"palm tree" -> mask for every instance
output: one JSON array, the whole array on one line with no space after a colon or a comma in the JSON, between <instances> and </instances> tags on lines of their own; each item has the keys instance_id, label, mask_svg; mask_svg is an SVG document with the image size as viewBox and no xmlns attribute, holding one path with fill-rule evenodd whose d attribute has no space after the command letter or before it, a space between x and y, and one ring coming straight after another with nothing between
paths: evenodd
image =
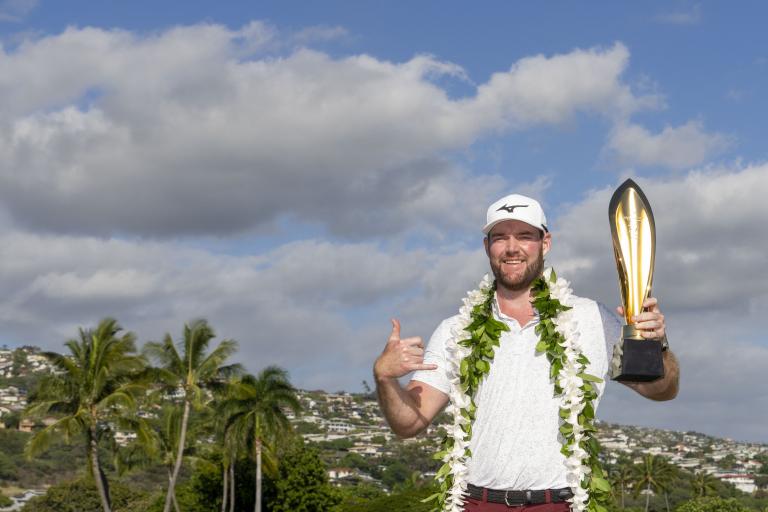
<instances>
[{"instance_id":1,"label":"palm tree","mask_svg":"<svg viewBox=\"0 0 768 512\"><path fill-rule=\"evenodd\" d=\"M232 386L231 397L224 403L224 408L227 412L227 425L235 439L243 439L247 445L256 465L255 490L255 499L254 512L261 512L262 498L261 488L262 480L262 461L269 470L276 470L275 443L280 435L291 430L290 423L283 409L288 409L298 413L300 406L295 390L288 380L287 371L275 366L269 366L260 372L258 376L246 375Z\"/></svg>"},{"instance_id":2,"label":"palm tree","mask_svg":"<svg viewBox=\"0 0 768 512\"><path fill-rule=\"evenodd\" d=\"M644 489L646 492L646 501L645 510L647 512L649 505L651 491L663 491L666 499L667 488L672 476L672 469L663 458L655 456L651 454L647 454L643 459L642 463L633 467L634 473L634 497L637 497ZM667 503L667 509L669 509L668 501Z\"/></svg>"},{"instance_id":3,"label":"palm tree","mask_svg":"<svg viewBox=\"0 0 768 512\"><path fill-rule=\"evenodd\" d=\"M26 444L26 454L30 458L46 450L50 443L59 436L68 442L75 436L82 436L85 441L89 473L93 476L104 512L112 512L108 481L101 466L99 455L99 442L112 432L113 425L135 429L140 438L145 439L149 435L143 420L135 417L136 397L147 388L139 379L146 367L145 359L135 354L135 336L130 331L118 336L122 329L113 318L104 318L94 330L79 330L79 339L68 340L64 345L71 351L68 356L50 352L42 353L50 361L57 371L43 379L32 396L26 413L31 416L50 414L60 416L55 423L35 433Z\"/></svg>"},{"instance_id":4,"label":"palm tree","mask_svg":"<svg viewBox=\"0 0 768 512\"><path fill-rule=\"evenodd\" d=\"M221 512L227 512L228 507L230 512L234 512L235 508L235 472L234 470L239 450L239 443L234 434L234 430L227 425L227 420L226 416L219 416L222 420L220 423L220 427L222 447L222 456L223 482Z\"/></svg>"},{"instance_id":5,"label":"palm tree","mask_svg":"<svg viewBox=\"0 0 768 512\"><path fill-rule=\"evenodd\" d=\"M234 512L235 500L234 468L240 449L240 440L235 439L233 430L229 424L225 405L232 392L233 384L239 382L239 378L231 380L225 387L217 390L213 409L215 432L218 443L221 447L222 465L222 495L221 512Z\"/></svg>"},{"instance_id":6,"label":"palm tree","mask_svg":"<svg viewBox=\"0 0 768 512\"><path fill-rule=\"evenodd\" d=\"M233 340L224 340L211 352L207 353L208 347L215 334L206 320L199 319L185 325L179 353L171 335L167 333L162 342L149 342L144 347L144 353L159 364L159 376L166 390L174 392L180 390L182 394L183 410L177 446L177 452L169 479L169 484L163 512L170 512L175 493L175 488L182 464L191 409L199 410L205 405L207 398L205 391L223 385L228 376L241 372L240 364L225 365L226 360L237 350L237 343Z\"/></svg>"},{"instance_id":7,"label":"palm tree","mask_svg":"<svg viewBox=\"0 0 768 512\"><path fill-rule=\"evenodd\" d=\"M625 494L624 492L628 485L632 484L633 470L630 465L625 463L618 466L612 475L611 484L612 489L619 489L620 495L620 503L622 511L625 507Z\"/></svg>"},{"instance_id":8,"label":"palm tree","mask_svg":"<svg viewBox=\"0 0 768 512\"><path fill-rule=\"evenodd\" d=\"M697 471L691 479L691 485L694 492L697 496L702 497L709 495L711 493L716 493L717 489L717 479L712 475L704 471Z\"/></svg>"},{"instance_id":9,"label":"palm tree","mask_svg":"<svg viewBox=\"0 0 768 512\"><path fill-rule=\"evenodd\" d=\"M127 447L117 450L116 465L119 475L131 469L151 467L157 464L164 466L170 479L174 466L181 421L181 409L173 405L165 405L160 408L158 418L151 422L153 427L151 437L143 439L138 439ZM173 505L176 511L180 510L174 494L173 499Z\"/></svg>"}]
</instances>

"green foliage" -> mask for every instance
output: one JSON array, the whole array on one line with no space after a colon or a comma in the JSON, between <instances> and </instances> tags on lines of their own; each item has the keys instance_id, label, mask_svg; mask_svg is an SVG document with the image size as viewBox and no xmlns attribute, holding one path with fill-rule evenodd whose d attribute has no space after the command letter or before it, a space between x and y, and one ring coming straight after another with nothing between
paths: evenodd
<instances>
[{"instance_id":1,"label":"green foliage","mask_svg":"<svg viewBox=\"0 0 768 512\"><path fill-rule=\"evenodd\" d=\"M0 480L17 480L17 469L15 464L13 460L7 455L4 452L0 451Z\"/></svg>"},{"instance_id":2,"label":"green foliage","mask_svg":"<svg viewBox=\"0 0 768 512\"><path fill-rule=\"evenodd\" d=\"M275 473L277 465L276 454L279 440L286 439L286 434L291 432L290 422L283 411L287 409L297 414L300 410L300 404L295 390L288 380L287 371L275 366L269 366L260 372L258 376L246 375L230 384L226 399L220 408L225 419L225 439L229 438L230 445L246 447L257 466L257 471L261 470L260 465L264 462L265 473L271 475ZM261 503L261 487L258 481L255 490L255 499L257 504Z\"/></svg>"},{"instance_id":3,"label":"green foliage","mask_svg":"<svg viewBox=\"0 0 768 512\"><path fill-rule=\"evenodd\" d=\"M4 424L6 429L18 429L21 419L21 413L17 411L13 411L9 414L4 415L0 421Z\"/></svg>"},{"instance_id":4,"label":"green foliage","mask_svg":"<svg viewBox=\"0 0 768 512\"><path fill-rule=\"evenodd\" d=\"M343 497L340 507L340 512L356 512L365 510L368 503L374 500L388 496L379 486L369 483L361 482L353 486L343 487L340 490Z\"/></svg>"},{"instance_id":5,"label":"green foliage","mask_svg":"<svg viewBox=\"0 0 768 512\"><path fill-rule=\"evenodd\" d=\"M382 476L382 483L392 490L397 484L405 482L410 476L411 472L407 466L401 461L395 461L387 466L384 470Z\"/></svg>"},{"instance_id":6,"label":"green foliage","mask_svg":"<svg viewBox=\"0 0 768 512\"><path fill-rule=\"evenodd\" d=\"M241 372L243 367L238 364L225 365L226 360L237 350L237 342L233 340L222 340L216 348L208 353L208 348L215 335L213 328L203 318L184 325L182 341L178 345L182 349L180 353L170 334L166 334L162 342L147 342L143 349L144 354L159 365L157 376L164 386L164 390L172 392L180 388L184 391L184 400L189 402L197 409L204 407L206 396L203 390L222 386L226 379Z\"/></svg>"},{"instance_id":7,"label":"green foliage","mask_svg":"<svg viewBox=\"0 0 768 512\"><path fill-rule=\"evenodd\" d=\"M321 441L316 444L324 450L333 450L346 451L354 445L353 441L347 438L341 438L325 441Z\"/></svg>"},{"instance_id":8,"label":"green foliage","mask_svg":"<svg viewBox=\"0 0 768 512\"><path fill-rule=\"evenodd\" d=\"M340 512L429 512L434 506L423 501L437 490L433 487L430 488L416 489L412 489L399 493L386 495L371 499L358 499L347 497L341 505Z\"/></svg>"},{"instance_id":9,"label":"green foliage","mask_svg":"<svg viewBox=\"0 0 768 512\"><path fill-rule=\"evenodd\" d=\"M495 348L499 347L501 332L509 330L507 326L493 317L492 306L495 295L495 285L484 292L485 296L483 302L474 306L470 314L471 320L469 325L464 329L471 337L458 342L463 346L472 350L460 363L460 383L464 391L470 398L470 404L468 408L462 410L462 415L469 421L460 428L471 438L473 422L475 418L476 408L474 398L479 387L489 370L495 354ZM439 485L439 491L429 496L428 501L435 500L434 510L440 510L444 509L446 497L453 484L450 462L446 462L437 472L436 479ZM454 448L454 438L446 435L439 452L434 455L435 459L440 460ZM465 458L470 456L469 447L465 451Z\"/></svg>"},{"instance_id":10,"label":"green foliage","mask_svg":"<svg viewBox=\"0 0 768 512\"><path fill-rule=\"evenodd\" d=\"M101 512L102 508L99 496L93 480L89 479L81 479L60 484L50 487L45 495L30 500L21 511L23 512ZM146 510L142 506L146 499L146 495L119 483L112 483L110 488L114 512L136 512L140 510Z\"/></svg>"},{"instance_id":11,"label":"green foliage","mask_svg":"<svg viewBox=\"0 0 768 512\"><path fill-rule=\"evenodd\" d=\"M29 488L38 487L43 484L54 484L66 480L74 478L78 470L85 465L84 455L85 451L82 442L76 442L71 445L59 445L51 446L48 451L31 460L27 459L24 455L25 446L32 434L9 429L0 429L0 479L22 488Z\"/></svg>"},{"instance_id":12,"label":"green foliage","mask_svg":"<svg viewBox=\"0 0 768 512\"><path fill-rule=\"evenodd\" d=\"M225 386L226 379L242 372L242 367L238 364L225 365L226 360L237 350L237 343L233 340L222 340L215 349L208 352L208 348L215 334L211 326L203 319L198 319L184 326L181 354L170 334L166 334L162 342L149 342L144 347L144 354L159 363L160 367L155 369L156 376L163 384L163 391L174 392L178 389L183 390L184 410L178 429L178 439L175 443L176 452L163 511L168 512L171 507L171 498L174 492L187 444L186 436L191 409L202 410L207 404L208 396L206 390L216 390Z\"/></svg>"},{"instance_id":13,"label":"green foliage","mask_svg":"<svg viewBox=\"0 0 768 512\"><path fill-rule=\"evenodd\" d=\"M52 442L61 439L69 443L76 435L98 440L111 431L111 425L132 421L137 396L147 388L137 380L145 368L145 360L135 354L135 336L129 332L117 336L122 329L114 319L106 318L93 330L80 330L78 339L68 340L65 344L71 354L67 356L51 352L43 353L58 372L41 379L29 398L30 404L26 414L32 417L40 417L50 414L58 416L58 420L50 426L34 433L27 446L27 455L33 457L46 450Z\"/></svg>"},{"instance_id":14,"label":"green foliage","mask_svg":"<svg viewBox=\"0 0 768 512\"><path fill-rule=\"evenodd\" d=\"M676 508L674 512L748 512L751 510L734 499L725 499L718 497L704 497L689 501Z\"/></svg>"},{"instance_id":15,"label":"green foliage","mask_svg":"<svg viewBox=\"0 0 768 512\"><path fill-rule=\"evenodd\" d=\"M717 484L718 482L716 478L710 474L704 471L699 471L691 478L691 486L696 496L703 497L716 493L717 489Z\"/></svg>"},{"instance_id":16,"label":"green foliage","mask_svg":"<svg viewBox=\"0 0 768 512\"><path fill-rule=\"evenodd\" d=\"M0 494L0 507L7 507L12 506L14 502L8 497L3 494Z\"/></svg>"},{"instance_id":17,"label":"green foliage","mask_svg":"<svg viewBox=\"0 0 768 512\"><path fill-rule=\"evenodd\" d=\"M276 497L271 508L272 512L318 512L335 511L342 498L341 493L329 484L326 469L316 450L307 446L299 440L282 456L278 477L275 482L276 492Z\"/></svg>"},{"instance_id":18,"label":"green foliage","mask_svg":"<svg viewBox=\"0 0 768 512\"><path fill-rule=\"evenodd\" d=\"M593 384L603 382L600 378L587 374L584 370L589 364L587 357L582 353L576 361L581 369L579 375L583 383L580 388L583 395L582 402L584 406L576 419L584 434L584 439L579 444L588 454L584 462L592 471L583 478L581 483L582 487L589 490L588 506L590 511L604 511L606 506L611 502L611 485L603 471L599 458L600 447L596 437L597 429L594 424L595 416L594 402L597 398L597 389ZM540 340L536 347L537 351L545 353L550 363L550 375L554 382L554 394L561 395L564 391L558 382L558 376L567 363L567 356L564 345L564 336L556 330L554 321L559 314L570 309L551 296L549 284L542 276L533 282L532 291L534 297L533 304L539 315L539 322L535 329ZM572 424L563 420L559 429L564 440L561 452L567 457L572 453L576 442ZM560 408L560 419L568 418L570 413L568 409ZM548 280L554 284L557 278L553 269Z\"/></svg>"},{"instance_id":19,"label":"green foliage","mask_svg":"<svg viewBox=\"0 0 768 512\"><path fill-rule=\"evenodd\" d=\"M57 419L53 424L38 431L30 438L26 448L26 455L31 458L47 450L52 443L62 439L68 443L74 438L81 438L88 453L87 461L89 472L95 478L100 490L103 508L108 511L110 499L109 489L99 456L99 442L104 439L110 439L114 426L133 429L141 438L147 433L143 420L135 416L138 395L143 396L147 386L139 379L144 375L146 364L143 358L135 354L135 336L129 332L119 335L122 329L115 319L105 318L92 330L79 329L79 339L71 339L64 344L71 351L69 356L49 352L43 354L58 371L41 379L38 386L30 396L30 405L26 411L29 416L35 418L53 414Z\"/></svg>"},{"instance_id":20,"label":"green foliage","mask_svg":"<svg viewBox=\"0 0 768 512\"><path fill-rule=\"evenodd\" d=\"M315 434L322 433L323 429L319 427L316 423L302 422L297 422L294 426L294 430L298 433L303 435L306 434Z\"/></svg>"}]
</instances>

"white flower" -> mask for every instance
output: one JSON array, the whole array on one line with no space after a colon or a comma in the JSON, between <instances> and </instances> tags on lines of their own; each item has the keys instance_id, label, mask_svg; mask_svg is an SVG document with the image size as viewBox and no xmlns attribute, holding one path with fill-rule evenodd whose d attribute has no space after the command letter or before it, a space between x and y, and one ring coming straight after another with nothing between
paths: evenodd
<instances>
[{"instance_id":1,"label":"white flower","mask_svg":"<svg viewBox=\"0 0 768 512\"><path fill-rule=\"evenodd\" d=\"M471 336L465 329L472 321L472 310L476 305L484 303L492 291L493 280L487 273L480 282L477 289L469 291L463 300L456 323L451 329L449 338L446 342L446 351L449 356L447 367L448 379L451 384L450 404L445 411L453 417L453 424L446 430L453 441L453 447L442 459L449 464L453 484L445 495L444 512L462 512L467 483L466 479L468 471L466 459L470 439L462 427L470 422L461 413L472 404L472 397L465 393L461 383L460 369L462 360L471 354L471 348L460 346L459 342ZM583 512L589 500L589 492L581 486L592 470L584 464L588 459L588 453L578 445L585 437L584 429L578 422L578 417L585 407L584 392L580 389L584 382L579 375L587 369L578 360L582 354L578 321L571 309L560 313L553 321L556 329L564 338L562 345L566 360L562 369L555 379L563 392L559 397L561 410L568 411L564 423L570 425L572 434L568 436L571 453L565 460L566 479L574 494L571 499L573 511ZM574 298L568 281L559 276L554 283L550 282L552 268L546 268L543 274L549 285L550 297L567 306L573 306ZM611 364L614 368L621 357L621 347L616 344Z\"/></svg>"}]
</instances>

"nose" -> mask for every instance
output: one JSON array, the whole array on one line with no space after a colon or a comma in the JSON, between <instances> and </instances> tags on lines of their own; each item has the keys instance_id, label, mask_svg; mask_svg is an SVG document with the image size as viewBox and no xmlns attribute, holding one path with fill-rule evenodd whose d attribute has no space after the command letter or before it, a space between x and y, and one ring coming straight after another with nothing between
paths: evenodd
<instances>
[{"instance_id":1,"label":"nose","mask_svg":"<svg viewBox=\"0 0 768 512\"><path fill-rule=\"evenodd\" d=\"M511 236L505 239L504 252L508 255L520 252L520 243L515 237Z\"/></svg>"}]
</instances>

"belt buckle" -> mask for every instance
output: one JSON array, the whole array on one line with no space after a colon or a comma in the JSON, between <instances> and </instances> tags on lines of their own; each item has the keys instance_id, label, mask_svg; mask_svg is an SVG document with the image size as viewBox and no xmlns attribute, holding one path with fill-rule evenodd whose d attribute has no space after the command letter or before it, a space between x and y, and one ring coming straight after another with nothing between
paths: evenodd
<instances>
[{"instance_id":1,"label":"belt buckle","mask_svg":"<svg viewBox=\"0 0 768 512\"><path fill-rule=\"evenodd\" d=\"M516 507L524 507L531 503L531 491L526 489L525 494L525 502L518 504L510 504L508 500L508 494L510 491L510 489L506 489L504 496L504 501L507 506L511 508Z\"/></svg>"}]
</instances>

